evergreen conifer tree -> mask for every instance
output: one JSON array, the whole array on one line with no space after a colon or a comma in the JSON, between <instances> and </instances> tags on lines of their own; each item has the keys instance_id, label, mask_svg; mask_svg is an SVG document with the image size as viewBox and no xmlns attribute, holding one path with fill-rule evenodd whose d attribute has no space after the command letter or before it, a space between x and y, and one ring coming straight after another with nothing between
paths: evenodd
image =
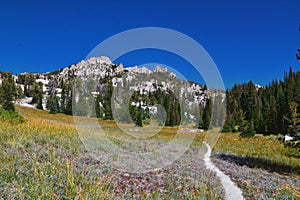
<instances>
[{"instance_id":1,"label":"evergreen conifer tree","mask_svg":"<svg viewBox=\"0 0 300 200\"><path fill-rule=\"evenodd\" d=\"M43 110L43 106L42 103L43 97L42 93L39 93L37 99L37 103L36 108L39 109Z\"/></svg>"},{"instance_id":2,"label":"evergreen conifer tree","mask_svg":"<svg viewBox=\"0 0 300 200\"><path fill-rule=\"evenodd\" d=\"M141 127L143 126L142 119L142 111L141 102L140 104L137 108L137 113L136 118L135 125Z\"/></svg>"},{"instance_id":3,"label":"evergreen conifer tree","mask_svg":"<svg viewBox=\"0 0 300 200\"><path fill-rule=\"evenodd\" d=\"M70 92L66 92L70 94L69 95L67 98L66 103L66 107L64 113L68 115L72 115L73 113L72 103L73 99L72 90Z\"/></svg>"},{"instance_id":4,"label":"evergreen conifer tree","mask_svg":"<svg viewBox=\"0 0 300 200\"><path fill-rule=\"evenodd\" d=\"M202 118L203 122L203 127L201 127L205 130L208 130L210 127L211 116L212 110L211 99L209 99L211 98L207 99L207 101L203 111L203 117L202 115L203 120Z\"/></svg>"},{"instance_id":5,"label":"evergreen conifer tree","mask_svg":"<svg viewBox=\"0 0 300 200\"><path fill-rule=\"evenodd\" d=\"M49 113L51 114L55 114L59 112L59 106L58 99L56 95L56 85L55 81L53 81L50 83L49 92L49 97L47 103L47 108L49 109Z\"/></svg>"},{"instance_id":6,"label":"evergreen conifer tree","mask_svg":"<svg viewBox=\"0 0 300 200\"><path fill-rule=\"evenodd\" d=\"M15 92L16 87L15 86L14 80L11 73L6 73L2 82L1 89L1 104L2 108L8 111L15 111L14 102L13 104Z\"/></svg>"},{"instance_id":7,"label":"evergreen conifer tree","mask_svg":"<svg viewBox=\"0 0 300 200\"><path fill-rule=\"evenodd\" d=\"M256 132L254 129L254 126L253 121L247 122L249 121L246 121L245 126L243 129L243 130L240 134L240 136L245 137L250 137L255 136Z\"/></svg>"},{"instance_id":8,"label":"evergreen conifer tree","mask_svg":"<svg viewBox=\"0 0 300 200\"><path fill-rule=\"evenodd\" d=\"M293 139L289 141L285 142L285 144L286 146L298 149L300 152L300 115L298 112L298 107L299 105L295 102L291 102L290 105L291 114L291 118L289 120L290 124L289 126L289 130L288 132L289 134Z\"/></svg>"}]
</instances>

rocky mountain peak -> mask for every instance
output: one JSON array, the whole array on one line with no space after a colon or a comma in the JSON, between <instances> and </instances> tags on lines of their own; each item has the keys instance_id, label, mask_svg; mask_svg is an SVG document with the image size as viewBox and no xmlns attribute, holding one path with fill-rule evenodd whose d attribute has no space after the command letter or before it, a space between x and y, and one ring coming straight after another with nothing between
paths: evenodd
<instances>
[{"instance_id":1,"label":"rocky mountain peak","mask_svg":"<svg viewBox=\"0 0 300 200\"><path fill-rule=\"evenodd\" d=\"M104 64L104 63L108 65L111 65L112 63L112 62L108 57L104 56L99 56L101 57L92 57L87 60L88 63L93 64Z\"/></svg>"},{"instance_id":2,"label":"rocky mountain peak","mask_svg":"<svg viewBox=\"0 0 300 200\"><path fill-rule=\"evenodd\" d=\"M164 73L168 72L168 69L160 66L158 64L155 68L154 72L159 72Z\"/></svg>"},{"instance_id":3,"label":"rocky mountain peak","mask_svg":"<svg viewBox=\"0 0 300 200\"><path fill-rule=\"evenodd\" d=\"M197 106L204 105L204 103L208 97L206 91L198 84L192 84L188 81L180 80L174 73L169 72L167 68L157 65L154 70L152 70L144 66L123 67L123 64L114 64L108 57L103 56L99 57L92 57L56 71L44 74L37 74L27 73L23 75L33 75L33 82L42 83L41 87L43 95L43 108L45 109L50 96L56 95L60 99L62 95L66 95L66 91L70 91L70 88L75 78L81 78L83 82L87 81L96 80L96 87L89 92L96 97L98 95L102 94L103 92L100 88L104 88L108 86L108 81L111 80L113 88L117 89L121 88L120 91L124 88L128 88L132 92L136 92L145 96L161 91L165 95L171 95L171 93L177 94L185 103L185 111L189 110L194 111ZM26 98L19 100L19 104L30 106L35 105L35 102L27 96ZM33 87L26 85L20 80L17 85L23 89ZM143 104L150 109L156 107L149 102ZM192 115L188 117L195 121L197 113L192 113ZM138 103L137 99L132 103ZM123 100L120 97L120 102Z\"/></svg>"}]
</instances>

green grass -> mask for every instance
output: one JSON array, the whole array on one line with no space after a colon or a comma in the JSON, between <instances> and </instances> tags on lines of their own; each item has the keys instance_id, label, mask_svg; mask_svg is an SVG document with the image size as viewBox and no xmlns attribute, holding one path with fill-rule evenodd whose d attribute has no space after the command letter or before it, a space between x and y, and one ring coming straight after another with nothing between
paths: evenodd
<instances>
[{"instance_id":1,"label":"green grass","mask_svg":"<svg viewBox=\"0 0 300 200\"><path fill-rule=\"evenodd\" d=\"M239 137L238 133L222 133L216 145L213 150L216 153L221 153L245 156L250 159L256 159L257 161L264 162L270 167L276 168L278 165L278 169L274 169L274 171L278 171L281 167L283 173L286 172L290 172L294 174L300 174L300 160L299 158L300 154L297 150L290 148L285 148L283 144L276 139L276 136L260 137L262 136L251 137L247 138ZM284 166L291 168L289 171L284 171ZM259 164L265 164L263 163L256 163Z\"/></svg>"},{"instance_id":2,"label":"green grass","mask_svg":"<svg viewBox=\"0 0 300 200\"><path fill-rule=\"evenodd\" d=\"M0 120L3 121L9 121L11 123L21 123L25 122L25 118L19 115L18 112L12 111L7 111L2 108L0 108Z\"/></svg>"}]
</instances>

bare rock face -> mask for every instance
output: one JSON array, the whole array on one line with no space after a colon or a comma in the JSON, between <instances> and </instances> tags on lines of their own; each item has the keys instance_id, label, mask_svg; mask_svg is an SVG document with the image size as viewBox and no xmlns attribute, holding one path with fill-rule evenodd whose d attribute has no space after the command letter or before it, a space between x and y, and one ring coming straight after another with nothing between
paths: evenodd
<instances>
[{"instance_id":1,"label":"bare rock face","mask_svg":"<svg viewBox=\"0 0 300 200\"><path fill-rule=\"evenodd\" d=\"M104 64L104 63L108 65L111 65L112 63L110 59L108 57L104 56L99 56L101 57L92 57L87 60L88 63L93 64Z\"/></svg>"},{"instance_id":2,"label":"bare rock face","mask_svg":"<svg viewBox=\"0 0 300 200\"><path fill-rule=\"evenodd\" d=\"M156 72L167 73L168 71L168 69L160 66L156 66L155 70L153 71Z\"/></svg>"},{"instance_id":3,"label":"bare rock face","mask_svg":"<svg viewBox=\"0 0 300 200\"><path fill-rule=\"evenodd\" d=\"M114 63L106 56L102 56L98 57L92 57L86 60L83 60L77 63L56 71L43 74L23 73L24 74L30 74L38 77L35 81L43 84L44 97L43 102L47 102L47 100L49 93L54 93L54 89L50 90L50 83L55 82L56 86L55 88L57 97L61 97L62 88L59 88L64 84L71 83L75 77L80 77L84 82L92 79L99 83L94 91L89 92L96 97L99 93L99 88L107 83L105 81L111 80L113 88L122 87L120 88L126 87L133 91L137 91L143 95L147 95L156 91L156 90L160 90L166 93L172 92L179 96L177 97L183 99L186 106L185 110L195 110L196 107L200 105L204 105L208 97L211 96L209 91L205 89L202 85L177 78L176 74L172 72L169 72L167 68L160 66L156 66L154 70L152 70L146 67L140 67L136 66L124 68L123 64L118 65ZM150 110L155 110L155 107L148 105L143 105L146 110L146 106ZM23 89L24 85L17 83L17 75L15 82ZM192 119L196 119L196 116L186 116ZM137 104L138 106L138 102L133 102Z\"/></svg>"}]
</instances>

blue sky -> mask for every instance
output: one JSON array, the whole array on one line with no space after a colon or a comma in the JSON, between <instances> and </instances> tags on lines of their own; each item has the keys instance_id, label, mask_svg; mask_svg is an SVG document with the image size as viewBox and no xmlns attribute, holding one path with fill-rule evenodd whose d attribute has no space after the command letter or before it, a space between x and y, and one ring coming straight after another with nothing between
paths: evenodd
<instances>
[{"instance_id":1,"label":"blue sky","mask_svg":"<svg viewBox=\"0 0 300 200\"><path fill-rule=\"evenodd\" d=\"M252 80L256 83L264 85L274 78L282 78L284 73L291 65L296 70L300 70L300 62L295 59L296 50L300 47L300 33L298 29L300 22L300 1L250 1L246 0L236 1L226 0L222 1L180 0L166 0L138 1L134 0L120 1L31 1L1 1L0 6L0 70L18 73L26 71L36 72L43 72L52 71L75 63L85 58L90 51L102 41L115 34L129 29L141 27L162 27L176 30L189 36L201 44L207 51L218 66L226 86L230 87L235 83L240 83ZM125 66L138 65L144 63L163 63L171 66L185 75L189 79L196 81L201 81L186 61L167 52L146 50L133 52L123 56L116 62L122 62Z\"/></svg>"}]
</instances>

